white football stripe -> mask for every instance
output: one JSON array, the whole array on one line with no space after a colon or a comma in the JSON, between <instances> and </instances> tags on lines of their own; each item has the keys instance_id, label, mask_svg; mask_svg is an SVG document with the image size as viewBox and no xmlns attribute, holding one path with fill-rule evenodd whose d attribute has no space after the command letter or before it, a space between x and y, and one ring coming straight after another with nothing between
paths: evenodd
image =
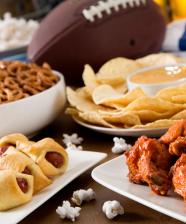
<instances>
[{"instance_id":1,"label":"white football stripe","mask_svg":"<svg viewBox=\"0 0 186 224\"><path fill-rule=\"evenodd\" d=\"M124 9L128 7L138 7L145 4L147 0L108 0L104 1L98 1L98 3L97 5L93 5L88 8L90 9L84 9L82 12L83 15L88 21L93 22L95 21L95 17L100 18L102 18L104 12L108 14L109 16L112 12L113 11L119 11L122 6Z\"/></svg>"}]
</instances>

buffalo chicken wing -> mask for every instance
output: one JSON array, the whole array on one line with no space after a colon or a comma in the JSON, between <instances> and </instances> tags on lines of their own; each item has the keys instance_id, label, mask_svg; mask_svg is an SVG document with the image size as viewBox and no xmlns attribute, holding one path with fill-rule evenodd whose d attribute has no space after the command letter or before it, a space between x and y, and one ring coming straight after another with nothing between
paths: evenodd
<instances>
[{"instance_id":1,"label":"buffalo chicken wing","mask_svg":"<svg viewBox=\"0 0 186 224\"><path fill-rule=\"evenodd\" d=\"M166 195L170 187L169 171L171 166L171 157L166 146L155 139L148 138L143 136L137 140L135 144L131 149L131 150L125 153L126 158L129 171L129 180L134 183L141 184L147 184L151 187L152 191L159 195Z\"/></svg>"},{"instance_id":2,"label":"buffalo chicken wing","mask_svg":"<svg viewBox=\"0 0 186 224\"><path fill-rule=\"evenodd\" d=\"M186 137L181 137L181 136L177 138L174 142L170 143L169 148L169 150L170 154L179 156L183 153L186 153Z\"/></svg>"},{"instance_id":3,"label":"buffalo chicken wing","mask_svg":"<svg viewBox=\"0 0 186 224\"><path fill-rule=\"evenodd\" d=\"M172 182L174 189L175 193L176 192L183 197L186 202L186 154L183 153L172 168L171 170L172 174Z\"/></svg>"},{"instance_id":4,"label":"buffalo chicken wing","mask_svg":"<svg viewBox=\"0 0 186 224\"><path fill-rule=\"evenodd\" d=\"M172 125L166 133L160 138L160 142L164 143L165 144L169 144L173 142L179 137L181 136L184 137L186 136L186 120L183 119L178 121L173 125Z\"/></svg>"}]
</instances>

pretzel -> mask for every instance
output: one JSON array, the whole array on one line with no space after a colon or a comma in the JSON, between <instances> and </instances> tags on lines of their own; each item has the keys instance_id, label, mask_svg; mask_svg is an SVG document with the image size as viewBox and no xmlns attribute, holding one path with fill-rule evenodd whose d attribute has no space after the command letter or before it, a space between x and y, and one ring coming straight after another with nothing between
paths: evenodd
<instances>
[{"instance_id":1,"label":"pretzel","mask_svg":"<svg viewBox=\"0 0 186 224\"><path fill-rule=\"evenodd\" d=\"M58 77L55 75L53 73L50 66L46 63L45 63L41 66L39 66L33 63L25 63L18 61L0 61L0 104L10 102L17 100L37 94L49 88L54 85L58 82Z\"/></svg>"}]
</instances>

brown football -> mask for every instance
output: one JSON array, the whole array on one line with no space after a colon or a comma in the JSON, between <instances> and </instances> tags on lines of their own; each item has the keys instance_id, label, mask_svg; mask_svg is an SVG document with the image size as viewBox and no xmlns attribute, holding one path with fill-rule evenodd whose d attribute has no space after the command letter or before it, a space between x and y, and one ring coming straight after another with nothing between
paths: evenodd
<instances>
[{"instance_id":1,"label":"brown football","mask_svg":"<svg viewBox=\"0 0 186 224\"><path fill-rule=\"evenodd\" d=\"M60 71L64 74L68 84L75 84L80 82L84 64L88 63L96 70L105 62L112 58L121 56L131 58L136 58L144 56L148 54L157 52L161 49L161 45L164 38L166 24L159 7L151 0L107 0L103 1L99 0L66 0L53 10L41 23L40 27L36 33L28 49L28 58L29 60L40 64L47 61L53 68Z\"/></svg>"}]
</instances>

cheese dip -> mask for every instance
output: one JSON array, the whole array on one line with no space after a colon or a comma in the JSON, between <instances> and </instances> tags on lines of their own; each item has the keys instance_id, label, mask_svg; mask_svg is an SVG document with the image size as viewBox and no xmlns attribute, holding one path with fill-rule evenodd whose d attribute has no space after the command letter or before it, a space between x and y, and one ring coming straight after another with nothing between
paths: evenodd
<instances>
[{"instance_id":1,"label":"cheese dip","mask_svg":"<svg viewBox=\"0 0 186 224\"><path fill-rule=\"evenodd\" d=\"M165 67L159 68L141 72L133 76L132 76L130 80L135 83L148 84L152 84L165 83L175 81L184 78L186 78L186 67L172 66L167 66Z\"/></svg>"}]
</instances>

